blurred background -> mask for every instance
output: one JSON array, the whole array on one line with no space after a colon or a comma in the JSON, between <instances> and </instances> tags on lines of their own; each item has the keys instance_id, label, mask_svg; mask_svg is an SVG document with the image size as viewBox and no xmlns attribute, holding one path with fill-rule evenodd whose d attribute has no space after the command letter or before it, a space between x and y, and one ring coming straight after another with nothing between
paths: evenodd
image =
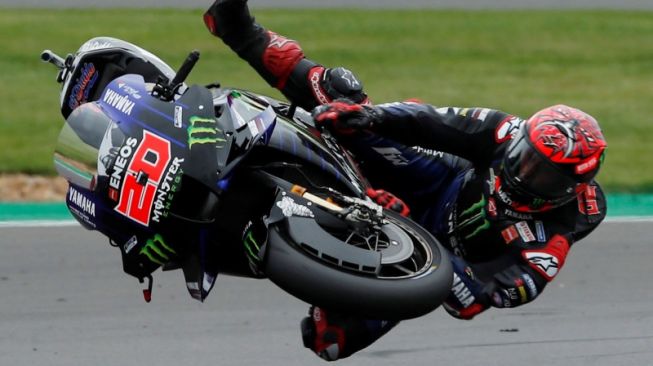
<instances>
[{"instance_id":1,"label":"blurred background","mask_svg":"<svg viewBox=\"0 0 653 366\"><path fill-rule=\"evenodd\" d=\"M653 1L634 0L518 1L514 0L474 1L379 0L314 2L306 0L250 0L256 19L268 28L300 41L307 56L328 66L346 66L358 74L372 100L377 103L417 98L436 106L494 107L526 118L545 106L562 103L582 109L598 118L609 144L609 150L599 180L609 193L653 192L653 170L649 161L653 154L650 114L653 88ZM38 59L41 51L48 48L62 55L75 51L86 39L102 35L125 39L153 52L176 69L190 49L199 49L203 55L188 82L204 84L215 81L280 97L276 91L266 85L250 67L205 30L200 16L212 1L111 0L107 1L58 0L0 0L0 70L0 187L0 200L5 200L17 190L46 190L51 187L64 188L35 176L53 176L52 151L63 120L59 112L59 85L55 82L56 70ZM13 183L6 178L17 173L29 174L33 188Z\"/></svg>"}]
</instances>

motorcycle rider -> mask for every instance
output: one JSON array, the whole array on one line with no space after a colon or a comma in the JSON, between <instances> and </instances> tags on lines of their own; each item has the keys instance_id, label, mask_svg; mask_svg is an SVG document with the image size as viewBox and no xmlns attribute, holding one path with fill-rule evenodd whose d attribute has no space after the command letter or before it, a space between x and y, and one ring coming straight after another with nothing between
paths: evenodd
<instances>
[{"instance_id":1,"label":"motorcycle rider","mask_svg":"<svg viewBox=\"0 0 653 366\"><path fill-rule=\"evenodd\" d=\"M278 89L294 104L312 111L316 123L330 129L355 156L367 177L378 190L370 190L369 195L379 203L407 215L410 208L412 218L436 236L452 253L454 276L451 292L443 306L450 315L462 319L471 319L491 307L504 308L519 306L533 301L562 268L571 245L593 231L606 216L606 199L595 178L603 159L606 143L596 120L585 112L563 105L545 108L526 120L501 111L483 108L439 108L415 102L394 103L372 106L355 76L344 68L327 68L306 58L298 44L255 23L247 7L247 0L217 0L203 16L208 29L250 64L269 84ZM356 318L312 306L308 316L301 323L304 344L326 360L344 358L369 345L398 323Z\"/></svg>"}]
</instances>

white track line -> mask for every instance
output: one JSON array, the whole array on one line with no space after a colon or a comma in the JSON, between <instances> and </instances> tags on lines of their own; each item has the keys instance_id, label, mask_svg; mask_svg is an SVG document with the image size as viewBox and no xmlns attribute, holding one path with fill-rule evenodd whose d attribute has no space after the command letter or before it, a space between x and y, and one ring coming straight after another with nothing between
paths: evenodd
<instances>
[{"instance_id":1,"label":"white track line","mask_svg":"<svg viewBox=\"0 0 653 366\"><path fill-rule=\"evenodd\" d=\"M0 228L18 228L41 227L62 227L81 226L76 220L26 220L24 221L0 221ZM653 222L653 216L622 216L620 217L607 217L605 222L610 223L634 223L638 222L651 223Z\"/></svg>"},{"instance_id":2,"label":"white track line","mask_svg":"<svg viewBox=\"0 0 653 366\"><path fill-rule=\"evenodd\" d=\"M0 228L16 228L39 227L61 227L78 226L80 225L77 221L73 220L27 220L23 221L0 221Z\"/></svg>"}]
</instances>

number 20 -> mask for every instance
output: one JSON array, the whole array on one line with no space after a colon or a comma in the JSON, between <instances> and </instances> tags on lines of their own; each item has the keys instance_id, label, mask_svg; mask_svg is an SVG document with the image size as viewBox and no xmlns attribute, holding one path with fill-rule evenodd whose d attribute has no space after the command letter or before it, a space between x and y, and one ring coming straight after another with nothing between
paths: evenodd
<instances>
[{"instance_id":1,"label":"number 20","mask_svg":"<svg viewBox=\"0 0 653 366\"><path fill-rule=\"evenodd\" d=\"M165 169L171 160L170 143L169 141L149 132L144 130L143 140L135 152L133 158L128 166L119 201L116 210L127 217L145 226L149 225L151 209L155 199L156 191L163 176ZM139 174L145 174L148 180L143 184L139 183L137 179Z\"/></svg>"}]
</instances>

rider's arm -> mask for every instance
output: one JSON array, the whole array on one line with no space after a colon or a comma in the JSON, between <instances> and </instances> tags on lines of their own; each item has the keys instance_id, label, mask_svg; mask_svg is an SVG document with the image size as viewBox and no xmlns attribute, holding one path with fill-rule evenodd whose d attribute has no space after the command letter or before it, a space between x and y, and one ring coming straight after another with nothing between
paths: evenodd
<instances>
[{"instance_id":1,"label":"rider's arm","mask_svg":"<svg viewBox=\"0 0 653 366\"><path fill-rule=\"evenodd\" d=\"M454 280L451 293L443 305L452 316L463 319L471 319L490 307L506 308L519 306L531 302L541 294L548 282L552 281L564 264L570 246L568 238L562 235L555 235L546 242L540 245L534 245L527 249L516 246L512 250L490 262L484 263L469 264L464 259L452 255L452 260L454 271ZM514 235L519 235L516 228Z\"/></svg>"},{"instance_id":2,"label":"rider's arm","mask_svg":"<svg viewBox=\"0 0 653 366\"><path fill-rule=\"evenodd\" d=\"M367 103L367 98L362 89L362 85L350 71L341 67L327 68L306 58L299 44L295 41L271 31L256 23L250 14L247 5L247 0L217 0L205 13L204 20L210 32L219 38L259 73L269 85L281 91L289 100L305 110L310 110L318 105L328 103L337 98L348 98L357 103Z\"/></svg>"},{"instance_id":3,"label":"rider's arm","mask_svg":"<svg viewBox=\"0 0 653 366\"><path fill-rule=\"evenodd\" d=\"M519 249L519 261L513 265L496 273L489 287L489 291L492 295L492 305L496 307L515 307L532 301L543 291L545 286L554 279L564 265L570 247L571 237L558 234L550 238L546 243Z\"/></svg>"},{"instance_id":4,"label":"rider's arm","mask_svg":"<svg viewBox=\"0 0 653 366\"><path fill-rule=\"evenodd\" d=\"M500 111L481 108L439 108L426 104L405 102L377 105L374 109L378 115L377 119L371 126L371 131L409 146L420 146L450 153L475 162L491 158L490 152L494 151L497 146L508 139L521 120L518 118Z\"/></svg>"},{"instance_id":5,"label":"rider's arm","mask_svg":"<svg viewBox=\"0 0 653 366\"><path fill-rule=\"evenodd\" d=\"M470 319L490 306L499 307L515 307L531 302L540 295L548 283L556 277L564 264L571 245L585 237L594 230L605 217L607 208L605 196L597 182L592 182L579 194L577 199L551 213L539 220L528 220L510 223L500 230L501 236L497 239L510 246L510 250L499 257L487 262L469 264L461 258L453 256L454 270L458 279L454 284L452 291L444 306L450 314L459 318ZM472 300L467 294L475 295Z\"/></svg>"}]
</instances>

